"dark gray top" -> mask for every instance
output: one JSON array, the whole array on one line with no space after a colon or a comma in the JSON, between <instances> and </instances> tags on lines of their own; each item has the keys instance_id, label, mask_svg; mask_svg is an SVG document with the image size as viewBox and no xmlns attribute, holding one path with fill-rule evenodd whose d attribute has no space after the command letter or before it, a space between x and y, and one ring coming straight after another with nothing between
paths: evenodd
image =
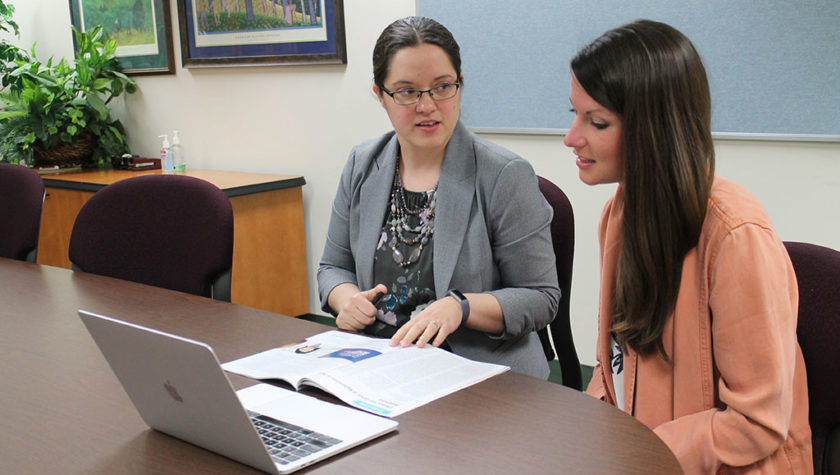
<instances>
[{"instance_id":1,"label":"dark gray top","mask_svg":"<svg viewBox=\"0 0 840 475\"><path fill-rule=\"evenodd\" d=\"M433 254L434 234L430 235L427 243L417 259L412 259L412 263L406 266L401 266L394 260L391 245L392 240L396 248L406 257L419 246L409 246L399 241L390 228L391 212L389 212L383 225L374 258L374 281L385 285L388 290L377 305L377 322L367 327L364 332L374 335L391 338L398 328L407 322L417 313L436 300L434 291ZM411 208L421 208L427 201L428 192L415 192L404 190L406 201ZM416 227L421 218L416 216L408 216L409 226ZM403 234L411 240L419 234L404 230Z\"/></svg>"}]
</instances>

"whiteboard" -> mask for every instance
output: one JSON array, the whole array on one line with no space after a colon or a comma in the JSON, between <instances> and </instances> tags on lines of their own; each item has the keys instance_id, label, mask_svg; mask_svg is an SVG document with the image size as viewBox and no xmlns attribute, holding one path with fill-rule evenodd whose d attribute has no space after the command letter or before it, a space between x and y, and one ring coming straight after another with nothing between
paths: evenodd
<instances>
[{"instance_id":1,"label":"whiteboard","mask_svg":"<svg viewBox=\"0 0 840 475\"><path fill-rule=\"evenodd\" d=\"M840 141L840 0L770 0L766 1L718 0L655 0L637 1L615 0L530 0L526 1L470 0L417 0L418 15L432 17L451 30L460 45L465 82L462 99L462 120L473 129L486 132L527 133L563 133L569 129L573 117L569 109L569 61L579 49L609 29L642 18L666 22L689 36L705 62L712 96L712 127L716 137L794 140Z\"/></svg>"}]
</instances>

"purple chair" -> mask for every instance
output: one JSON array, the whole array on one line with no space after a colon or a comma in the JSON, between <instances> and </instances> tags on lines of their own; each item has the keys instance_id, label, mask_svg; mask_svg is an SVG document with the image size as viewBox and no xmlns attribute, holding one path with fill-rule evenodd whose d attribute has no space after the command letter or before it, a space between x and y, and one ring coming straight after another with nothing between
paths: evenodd
<instances>
[{"instance_id":1,"label":"purple chair","mask_svg":"<svg viewBox=\"0 0 840 475\"><path fill-rule=\"evenodd\" d=\"M207 181L182 175L146 175L118 181L99 190L83 206L76 219L69 244L69 255L73 269L132 281L230 302L230 282L233 248L233 211L229 200L223 191Z\"/></svg>"},{"instance_id":2,"label":"purple chair","mask_svg":"<svg viewBox=\"0 0 840 475\"><path fill-rule=\"evenodd\" d=\"M559 187L543 177L538 177L539 188L546 200L554 210L551 226L551 232L561 296L557 313L551 324L538 332L546 357L549 361L554 359L555 351L560 365L563 385L578 390L582 390L582 374L579 360L576 352L570 325L570 296L574 250L574 216L572 207L566 195ZM549 341L549 331L551 336L551 341Z\"/></svg>"},{"instance_id":3,"label":"purple chair","mask_svg":"<svg viewBox=\"0 0 840 475\"><path fill-rule=\"evenodd\" d=\"M31 169L20 165L5 163L0 163L0 257L4 257L31 262L36 262L41 216L45 194L45 188L44 183L38 173Z\"/></svg>"},{"instance_id":4,"label":"purple chair","mask_svg":"<svg viewBox=\"0 0 840 475\"><path fill-rule=\"evenodd\" d=\"M829 248L803 242L784 242L798 280L799 298L797 336L804 357L808 381L809 417L812 433L814 468L816 474L840 474L840 252Z\"/></svg>"}]
</instances>

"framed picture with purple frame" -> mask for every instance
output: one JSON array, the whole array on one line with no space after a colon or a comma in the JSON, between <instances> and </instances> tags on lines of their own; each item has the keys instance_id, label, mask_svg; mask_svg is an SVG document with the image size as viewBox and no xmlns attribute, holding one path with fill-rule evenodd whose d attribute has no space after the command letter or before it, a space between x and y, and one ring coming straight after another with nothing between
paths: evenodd
<instances>
[{"instance_id":1,"label":"framed picture with purple frame","mask_svg":"<svg viewBox=\"0 0 840 475\"><path fill-rule=\"evenodd\" d=\"M343 0L178 0L178 6L182 63L186 68L282 65L346 64Z\"/></svg>"}]
</instances>

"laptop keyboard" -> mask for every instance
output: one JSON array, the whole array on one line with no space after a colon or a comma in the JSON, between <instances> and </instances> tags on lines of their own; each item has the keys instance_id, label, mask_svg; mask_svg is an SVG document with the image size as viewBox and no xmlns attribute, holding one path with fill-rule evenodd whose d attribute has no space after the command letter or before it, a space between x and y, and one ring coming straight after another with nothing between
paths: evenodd
<instances>
[{"instance_id":1,"label":"laptop keyboard","mask_svg":"<svg viewBox=\"0 0 840 475\"><path fill-rule=\"evenodd\" d=\"M342 441L323 434L265 416L248 410L252 422L273 459L280 464L287 464L335 445Z\"/></svg>"}]
</instances>

